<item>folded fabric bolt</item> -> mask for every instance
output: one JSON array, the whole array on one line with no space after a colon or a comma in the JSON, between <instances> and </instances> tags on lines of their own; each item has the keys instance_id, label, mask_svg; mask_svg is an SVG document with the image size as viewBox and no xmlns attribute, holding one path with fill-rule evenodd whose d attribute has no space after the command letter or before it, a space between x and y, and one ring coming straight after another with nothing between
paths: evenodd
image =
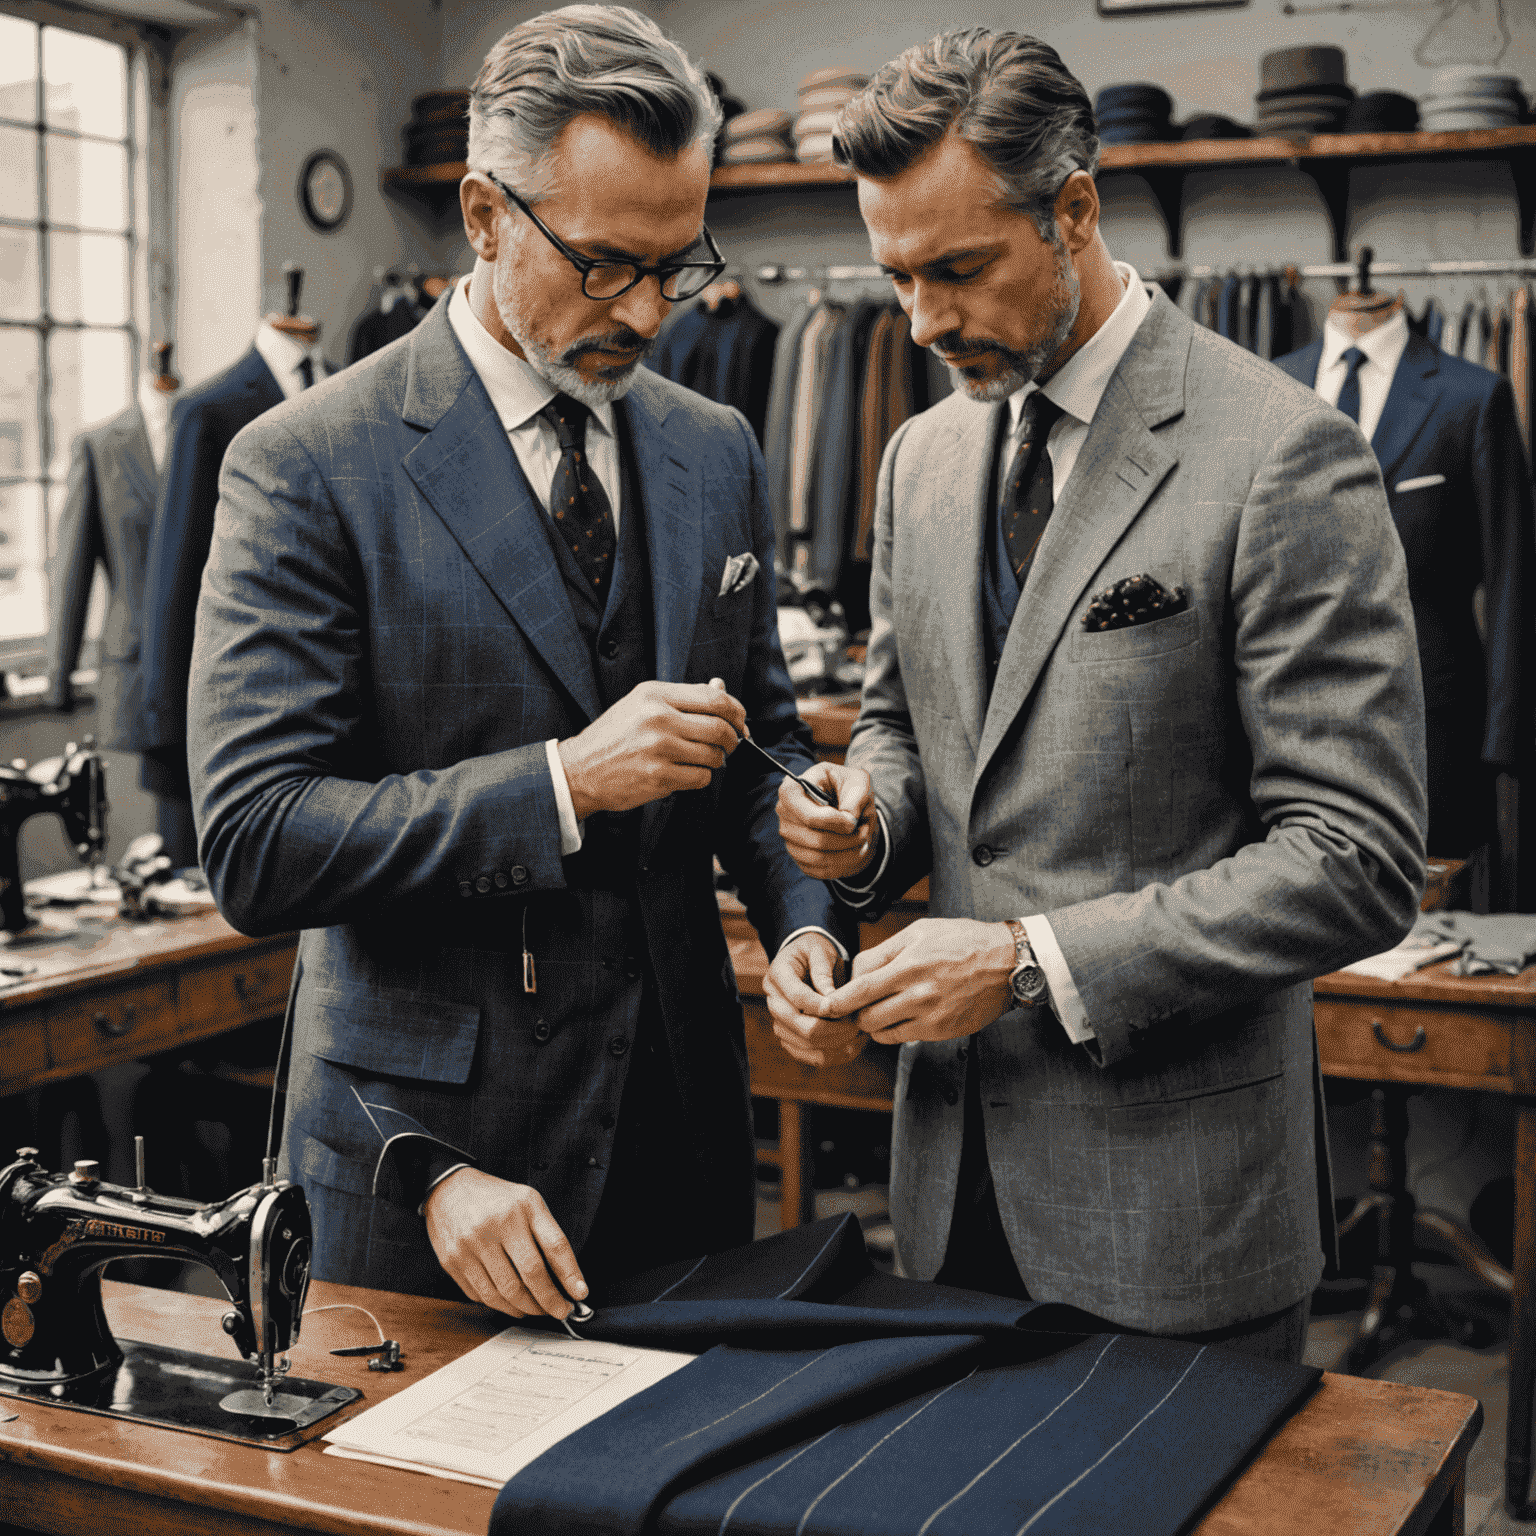
<instances>
[{"instance_id":1,"label":"folded fabric bolt","mask_svg":"<svg viewBox=\"0 0 1536 1536\"><path fill-rule=\"evenodd\" d=\"M793 149L785 139L777 137L763 137L734 141L728 144L722 153L721 159L723 164L740 164L786 162L794 159Z\"/></svg>"},{"instance_id":2,"label":"folded fabric bolt","mask_svg":"<svg viewBox=\"0 0 1536 1536\"><path fill-rule=\"evenodd\" d=\"M1517 974L1536 957L1536 916L1524 914L1484 915L1461 911L1440 911L1421 915L1415 925L1415 933L1423 929L1462 943L1462 953L1452 968L1460 975Z\"/></svg>"},{"instance_id":3,"label":"folded fabric bolt","mask_svg":"<svg viewBox=\"0 0 1536 1536\"><path fill-rule=\"evenodd\" d=\"M715 1344L689 1365L563 1441L508 1481L494 1507L490 1536L535 1529L548 1536L702 1531L837 1536L1031 1530L1051 1534L1102 1529L1134 1506L1137 1536L1175 1536L1207 1505L1272 1429L1298 1405L1322 1373L1313 1368L1274 1365L1214 1348L1082 1329L1104 1326L1073 1307L1018 1302L874 1273L856 1221L848 1216L622 1282L599 1295L583 1335L686 1348Z\"/></svg>"},{"instance_id":4,"label":"folded fabric bolt","mask_svg":"<svg viewBox=\"0 0 1536 1536\"><path fill-rule=\"evenodd\" d=\"M861 92L860 87L850 86L822 87L798 93L797 104L801 111L839 110Z\"/></svg>"},{"instance_id":5,"label":"folded fabric bolt","mask_svg":"<svg viewBox=\"0 0 1536 1536\"><path fill-rule=\"evenodd\" d=\"M833 132L838 118L838 112L831 110L802 113L794 124L793 133L794 138L799 141L811 136L824 134L829 135Z\"/></svg>"},{"instance_id":6,"label":"folded fabric bolt","mask_svg":"<svg viewBox=\"0 0 1536 1536\"><path fill-rule=\"evenodd\" d=\"M833 135L831 131L806 137L800 141L797 148L797 159L804 163L831 161L832 155Z\"/></svg>"},{"instance_id":7,"label":"folded fabric bolt","mask_svg":"<svg viewBox=\"0 0 1536 1536\"><path fill-rule=\"evenodd\" d=\"M726 124L724 130L727 141L777 136L788 133L792 123L791 113L778 108L762 108L743 112Z\"/></svg>"},{"instance_id":8,"label":"folded fabric bolt","mask_svg":"<svg viewBox=\"0 0 1536 1536\"><path fill-rule=\"evenodd\" d=\"M839 86L861 89L869 83L869 77L861 71L845 66L827 66L811 72L801 79L797 88L797 94L803 95L809 91Z\"/></svg>"}]
</instances>

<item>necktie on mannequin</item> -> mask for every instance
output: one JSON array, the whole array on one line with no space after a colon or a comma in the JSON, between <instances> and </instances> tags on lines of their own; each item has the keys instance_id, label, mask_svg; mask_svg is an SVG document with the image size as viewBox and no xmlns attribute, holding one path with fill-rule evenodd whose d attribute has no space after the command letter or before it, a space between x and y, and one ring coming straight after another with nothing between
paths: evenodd
<instances>
[{"instance_id":1,"label":"necktie on mannequin","mask_svg":"<svg viewBox=\"0 0 1536 1536\"><path fill-rule=\"evenodd\" d=\"M555 432L561 454L551 485L550 509L558 534L571 550L602 607L612 576L616 546L616 531L607 494L590 463L584 446L589 409L564 393L557 393L540 414Z\"/></svg>"},{"instance_id":2,"label":"necktie on mannequin","mask_svg":"<svg viewBox=\"0 0 1536 1536\"><path fill-rule=\"evenodd\" d=\"M1037 389L1027 397L1022 407L1019 442L1000 501L1005 550L1021 589L1054 507L1053 467L1046 446L1051 429L1065 411Z\"/></svg>"},{"instance_id":3,"label":"necktie on mannequin","mask_svg":"<svg viewBox=\"0 0 1536 1536\"><path fill-rule=\"evenodd\" d=\"M1338 409L1358 423L1360 415L1360 396L1359 369L1367 357L1359 348L1351 347L1341 355L1349 368L1336 403Z\"/></svg>"},{"instance_id":4,"label":"necktie on mannequin","mask_svg":"<svg viewBox=\"0 0 1536 1536\"><path fill-rule=\"evenodd\" d=\"M301 379L301 388L306 389L312 386L314 382L314 367L312 358L306 353L298 362L297 369Z\"/></svg>"}]
</instances>

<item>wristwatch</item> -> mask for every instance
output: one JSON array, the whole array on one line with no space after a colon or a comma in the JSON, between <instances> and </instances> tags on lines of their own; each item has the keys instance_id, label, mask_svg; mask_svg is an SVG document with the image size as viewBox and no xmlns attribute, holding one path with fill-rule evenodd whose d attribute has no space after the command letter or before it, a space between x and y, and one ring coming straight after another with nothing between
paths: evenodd
<instances>
[{"instance_id":1,"label":"wristwatch","mask_svg":"<svg viewBox=\"0 0 1536 1536\"><path fill-rule=\"evenodd\" d=\"M1049 1005L1049 991L1046 977L1036 958L1022 922L1017 920L1005 920L1015 944L1015 966L1009 977L1009 986L1014 1006L1033 1008Z\"/></svg>"}]
</instances>

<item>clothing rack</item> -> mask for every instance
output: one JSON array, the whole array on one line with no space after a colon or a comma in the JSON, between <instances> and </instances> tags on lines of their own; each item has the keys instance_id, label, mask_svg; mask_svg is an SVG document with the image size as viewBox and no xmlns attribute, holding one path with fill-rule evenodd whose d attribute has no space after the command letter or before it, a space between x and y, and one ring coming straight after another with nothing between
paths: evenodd
<instances>
[{"instance_id":1,"label":"clothing rack","mask_svg":"<svg viewBox=\"0 0 1536 1536\"><path fill-rule=\"evenodd\" d=\"M877 265L828 265L801 267L768 264L756 268L753 275L759 283L770 284L790 281L797 282L804 281L816 283L855 280L888 279L888 271Z\"/></svg>"},{"instance_id":2,"label":"clothing rack","mask_svg":"<svg viewBox=\"0 0 1536 1536\"><path fill-rule=\"evenodd\" d=\"M1357 276L1360 264L1352 261L1311 264L1256 265L1241 263L1224 266L1174 264L1147 274L1152 280L1179 278L1204 278L1234 274L1243 276L1282 277L1293 274L1303 279L1347 279ZM1372 262L1368 270L1372 276L1411 278L1449 276L1536 275L1536 259L1507 259L1489 261L1469 260L1414 263Z\"/></svg>"}]
</instances>

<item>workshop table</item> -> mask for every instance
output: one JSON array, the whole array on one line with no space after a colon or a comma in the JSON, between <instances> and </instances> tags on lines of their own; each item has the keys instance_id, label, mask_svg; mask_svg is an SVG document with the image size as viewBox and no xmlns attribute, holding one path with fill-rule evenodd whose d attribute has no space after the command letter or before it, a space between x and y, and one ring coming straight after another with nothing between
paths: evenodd
<instances>
[{"instance_id":1,"label":"workshop table","mask_svg":"<svg viewBox=\"0 0 1536 1536\"><path fill-rule=\"evenodd\" d=\"M325 1456L319 1439L284 1454L0 1395L0 1441L0 1519L32 1532L218 1536L276 1536L280 1532L441 1536L487 1530L495 1491L434 1476ZM1315 1536L1320 1530L1362 1536L1463 1536L1466 1459L1483 1420L1474 1398L1431 1389L1325 1374L1318 1389L1279 1430L1195 1529L1199 1536ZM408 1369L396 1375L369 1373L362 1358L333 1358L326 1350L373 1337L367 1322L356 1313L334 1312L309 1318L292 1357L294 1374L360 1388L365 1398L330 1421L339 1424L450 1361L506 1326L507 1320L478 1307L316 1283L309 1294L311 1308L342 1300L367 1306L389 1336L401 1340ZM224 1355L232 1352L218 1324L226 1302L106 1282L108 1316L117 1335Z\"/></svg>"},{"instance_id":2,"label":"workshop table","mask_svg":"<svg viewBox=\"0 0 1536 1536\"><path fill-rule=\"evenodd\" d=\"M212 1037L283 1013L298 943L295 933L254 939L239 934L213 910L200 914L135 923L118 917L80 917L76 933L43 941L27 941L0 949L0 963L36 964L38 973L0 989L0 1097Z\"/></svg>"}]
</instances>

